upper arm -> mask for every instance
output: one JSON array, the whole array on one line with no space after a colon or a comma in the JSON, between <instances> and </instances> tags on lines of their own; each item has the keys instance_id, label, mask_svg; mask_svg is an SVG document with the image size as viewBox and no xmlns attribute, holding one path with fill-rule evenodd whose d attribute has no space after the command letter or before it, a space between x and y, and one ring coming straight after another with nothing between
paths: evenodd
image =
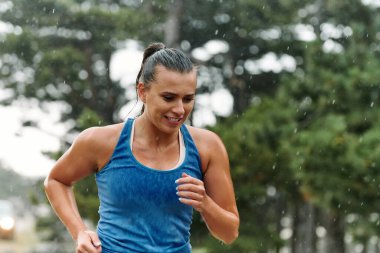
<instances>
[{"instance_id":1,"label":"upper arm","mask_svg":"<svg viewBox=\"0 0 380 253\"><path fill-rule=\"evenodd\" d=\"M64 184L69 186L83 178L97 171L96 148L96 140L95 136L96 128L91 128L84 131L77 137L72 145L58 160L53 167L48 176L47 180L51 179L56 180Z\"/></svg>"},{"instance_id":2,"label":"upper arm","mask_svg":"<svg viewBox=\"0 0 380 253\"><path fill-rule=\"evenodd\" d=\"M203 168L204 174L204 183L207 194L220 206L224 209L228 211L232 212L238 215L232 179L231 178L229 162L228 155L224 145L220 138L214 133L206 130L205 134L205 138L201 138L208 143L203 143L202 146L207 148L200 152L206 153L202 154L203 158L208 160L205 164L206 168Z\"/></svg>"}]
</instances>

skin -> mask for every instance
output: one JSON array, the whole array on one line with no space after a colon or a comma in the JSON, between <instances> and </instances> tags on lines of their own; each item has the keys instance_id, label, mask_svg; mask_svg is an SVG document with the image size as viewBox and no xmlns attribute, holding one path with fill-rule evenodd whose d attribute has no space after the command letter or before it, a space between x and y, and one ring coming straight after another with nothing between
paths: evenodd
<instances>
[{"instance_id":1,"label":"skin","mask_svg":"<svg viewBox=\"0 0 380 253\"><path fill-rule=\"evenodd\" d=\"M133 153L137 160L147 166L160 170L167 170L175 166L179 158L179 145L178 136L180 127L193 109L196 84L196 70L189 73L179 73L168 70L161 66L156 66L156 79L147 86L140 82L137 87L138 94L145 106L145 111L135 122L135 133L133 145ZM123 123L101 127L94 127L81 132L72 145L56 163L45 180L45 190L51 205L74 239L77 243L76 253L96 253L101 252L100 241L96 233L87 229L78 211L72 189L72 184L100 170L108 161L111 157L123 127ZM199 151L204 179L201 181L184 173L176 182L178 186L178 195L181 202L191 206L201 214L210 232L213 236L227 244L231 243L238 237L239 219L230 172L228 156L224 145L218 136L210 131L192 127L187 127Z\"/></svg>"}]
</instances>

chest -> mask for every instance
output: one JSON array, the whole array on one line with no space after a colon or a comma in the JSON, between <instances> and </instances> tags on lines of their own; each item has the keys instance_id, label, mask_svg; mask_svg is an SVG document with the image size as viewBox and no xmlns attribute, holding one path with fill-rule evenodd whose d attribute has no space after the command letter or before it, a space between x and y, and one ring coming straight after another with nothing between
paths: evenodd
<instances>
[{"instance_id":1,"label":"chest","mask_svg":"<svg viewBox=\"0 0 380 253\"><path fill-rule=\"evenodd\" d=\"M159 149L151 149L144 147L139 146L134 144L133 149L133 154L136 160L145 166L159 170L168 170L173 169L177 165L180 158L180 151L178 146L169 147L161 150Z\"/></svg>"}]
</instances>

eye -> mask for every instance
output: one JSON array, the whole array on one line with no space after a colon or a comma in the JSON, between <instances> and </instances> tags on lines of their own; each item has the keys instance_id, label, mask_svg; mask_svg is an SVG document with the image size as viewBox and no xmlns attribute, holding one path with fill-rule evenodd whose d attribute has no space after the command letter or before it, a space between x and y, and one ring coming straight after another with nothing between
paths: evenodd
<instances>
[{"instance_id":1,"label":"eye","mask_svg":"<svg viewBox=\"0 0 380 253\"><path fill-rule=\"evenodd\" d=\"M190 97L186 97L183 99L185 103L189 103L193 101L194 99L194 97L192 96Z\"/></svg>"},{"instance_id":2,"label":"eye","mask_svg":"<svg viewBox=\"0 0 380 253\"><path fill-rule=\"evenodd\" d=\"M165 101L172 101L174 97L173 96L165 95L163 96L162 96Z\"/></svg>"}]
</instances>

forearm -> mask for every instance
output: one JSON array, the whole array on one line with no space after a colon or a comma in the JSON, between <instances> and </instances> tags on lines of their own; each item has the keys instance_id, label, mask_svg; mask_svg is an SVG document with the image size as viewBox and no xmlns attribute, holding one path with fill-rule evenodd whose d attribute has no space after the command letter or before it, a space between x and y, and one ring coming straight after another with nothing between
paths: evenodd
<instances>
[{"instance_id":1,"label":"forearm","mask_svg":"<svg viewBox=\"0 0 380 253\"><path fill-rule=\"evenodd\" d=\"M240 224L239 216L233 212L228 211L222 208L209 197L207 197L206 205L204 209L202 210L201 214L210 232L213 236L227 244L232 243L238 236L239 222Z\"/></svg>"},{"instance_id":2,"label":"forearm","mask_svg":"<svg viewBox=\"0 0 380 253\"><path fill-rule=\"evenodd\" d=\"M74 240L77 240L78 233L87 229L79 213L76 203L72 187L68 186L57 181L52 179L46 179L44 185L46 194L50 202L52 207L57 215L68 230Z\"/></svg>"}]
</instances>

